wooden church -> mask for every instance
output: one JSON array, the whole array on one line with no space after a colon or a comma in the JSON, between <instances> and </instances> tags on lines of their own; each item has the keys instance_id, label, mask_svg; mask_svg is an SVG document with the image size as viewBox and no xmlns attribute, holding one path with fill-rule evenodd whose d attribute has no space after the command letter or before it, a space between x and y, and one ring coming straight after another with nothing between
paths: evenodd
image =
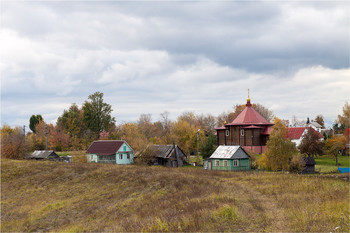
<instances>
[{"instance_id":1,"label":"wooden church","mask_svg":"<svg viewBox=\"0 0 350 233\"><path fill-rule=\"evenodd\" d=\"M273 125L272 123L268 121L259 113L253 108L250 102L249 94L248 93L247 103L245 109L230 123L226 124L222 127L216 128L217 132L217 141L218 145L239 145L247 151L251 151L259 154L265 152L266 148L266 144L269 138L269 135Z\"/></svg>"}]
</instances>

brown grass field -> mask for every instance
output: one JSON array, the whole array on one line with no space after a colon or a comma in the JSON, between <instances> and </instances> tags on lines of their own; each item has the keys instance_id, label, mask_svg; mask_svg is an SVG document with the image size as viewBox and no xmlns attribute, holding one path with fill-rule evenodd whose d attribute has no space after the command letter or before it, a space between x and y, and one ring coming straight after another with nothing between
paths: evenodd
<instances>
[{"instance_id":1,"label":"brown grass field","mask_svg":"<svg viewBox=\"0 0 350 233\"><path fill-rule=\"evenodd\" d=\"M231 231L308 232L349 232L349 175L331 175L325 176L269 173L203 171L203 169L150 167L133 165L125 166L99 164L47 162L20 160L9 160L1 159L1 232L40 232L44 231L65 232L99 232L103 231L120 232L130 231L135 232L194 232Z\"/></svg>"}]
</instances>

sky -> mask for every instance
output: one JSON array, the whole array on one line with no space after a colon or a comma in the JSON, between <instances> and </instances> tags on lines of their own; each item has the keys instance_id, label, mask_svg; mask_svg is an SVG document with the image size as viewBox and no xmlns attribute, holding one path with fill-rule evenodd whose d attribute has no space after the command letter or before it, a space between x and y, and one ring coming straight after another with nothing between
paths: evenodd
<instances>
[{"instance_id":1,"label":"sky","mask_svg":"<svg viewBox=\"0 0 350 233\"><path fill-rule=\"evenodd\" d=\"M141 114L152 114L152 121L159 121L161 112L168 111L170 118L174 120L185 111L191 111L197 114L211 114L216 116L223 112L232 111L235 104L246 104L248 87L252 103L259 103L273 111L278 118L291 120L294 116L302 120L313 119L321 113L329 127L342 112L342 107L350 98L349 42L350 32L350 3L346 1L58 1L2 1L0 3L0 55L1 99L1 125L28 126L30 115L41 114L46 122L55 124L58 117L74 102L80 106L96 91L104 93L104 101L112 106L117 123L136 121Z\"/></svg>"}]
</instances>

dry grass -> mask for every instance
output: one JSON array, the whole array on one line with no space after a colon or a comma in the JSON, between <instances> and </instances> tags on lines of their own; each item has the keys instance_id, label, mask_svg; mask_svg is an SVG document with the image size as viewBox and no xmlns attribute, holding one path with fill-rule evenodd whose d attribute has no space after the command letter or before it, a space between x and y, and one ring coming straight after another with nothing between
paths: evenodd
<instances>
[{"instance_id":1,"label":"dry grass","mask_svg":"<svg viewBox=\"0 0 350 233\"><path fill-rule=\"evenodd\" d=\"M270 173L204 171L200 169L175 169L159 167L125 166L98 164L73 163L69 164L53 162L1 160L1 218L1 232L19 231L23 232L34 231L76 232L85 231L111 231L115 232L126 231L162 232L171 231L315 231L349 232L349 180L337 179L331 176L325 177Z\"/></svg>"}]
</instances>

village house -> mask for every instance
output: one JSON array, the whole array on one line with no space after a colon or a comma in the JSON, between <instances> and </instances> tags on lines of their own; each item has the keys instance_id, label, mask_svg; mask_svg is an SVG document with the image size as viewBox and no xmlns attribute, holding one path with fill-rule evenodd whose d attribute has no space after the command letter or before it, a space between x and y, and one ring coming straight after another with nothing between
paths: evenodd
<instances>
[{"instance_id":1,"label":"village house","mask_svg":"<svg viewBox=\"0 0 350 233\"><path fill-rule=\"evenodd\" d=\"M261 153L265 152L266 148L266 144L269 138L269 135L272 128L273 124L268 121L258 112L252 107L250 100L249 95L248 96L246 106L242 112L230 123L226 124L222 127L216 128L217 132L217 145L239 145L247 151L252 151L256 153Z\"/></svg>"},{"instance_id":2,"label":"village house","mask_svg":"<svg viewBox=\"0 0 350 233\"><path fill-rule=\"evenodd\" d=\"M249 170L250 168L250 157L248 153L240 146L219 146L212 155L211 155L209 159L203 161L203 168L207 170L223 170L236 171Z\"/></svg>"},{"instance_id":3,"label":"village house","mask_svg":"<svg viewBox=\"0 0 350 233\"><path fill-rule=\"evenodd\" d=\"M127 142L123 140L100 140L98 141L94 141L90 146L87 151L87 158L88 162L102 163L121 164L134 164L134 153L133 149L129 146Z\"/></svg>"},{"instance_id":4,"label":"village house","mask_svg":"<svg viewBox=\"0 0 350 233\"><path fill-rule=\"evenodd\" d=\"M318 135L320 141L323 141L323 137L321 133L316 130L312 127L290 127L292 128L288 128L287 137L289 139L298 147L301 143L302 140L304 136L308 131L308 130L312 130L314 132Z\"/></svg>"},{"instance_id":5,"label":"village house","mask_svg":"<svg viewBox=\"0 0 350 233\"><path fill-rule=\"evenodd\" d=\"M153 148L155 152L155 165L161 165L169 167L176 167L183 166L184 162L187 157L186 155L181 149L178 145L153 145Z\"/></svg>"}]
</instances>

